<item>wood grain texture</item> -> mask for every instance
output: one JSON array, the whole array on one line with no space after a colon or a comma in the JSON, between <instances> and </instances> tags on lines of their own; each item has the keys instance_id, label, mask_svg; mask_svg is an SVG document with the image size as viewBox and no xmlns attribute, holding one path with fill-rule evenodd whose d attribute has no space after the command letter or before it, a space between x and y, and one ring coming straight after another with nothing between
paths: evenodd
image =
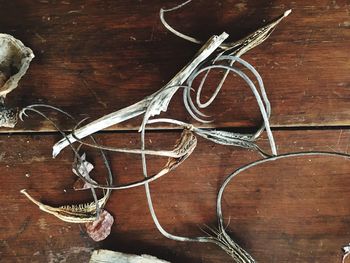
<instances>
[{"instance_id":1,"label":"wood grain texture","mask_svg":"<svg viewBox=\"0 0 350 263\"><path fill-rule=\"evenodd\" d=\"M0 0L0 18L1 32L13 34L34 50L36 56L27 75L20 83L20 87L8 97L8 104L19 107L34 103L47 103L63 108L79 118L88 116L94 119L131 104L156 91L181 69L200 47L177 38L165 30L158 17L159 9L164 6L169 7L176 5L179 1L78 1L57 1L51 0L25 1L10 1ZM290 8L294 11L277 29L267 41L243 57L253 64L263 76L273 109L272 126L337 126L350 124L348 105L350 78L350 62L349 58L350 30L349 2L345 0L298 1L290 2L282 0L270 1L209 1L199 0L172 14L167 15L169 22L181 31L206 40L212 35L227 31L231 40L239 39ZM254 99L248 88L236 78L231 77L218 99L206 112L216 117L212 126L219 127L257 126L261 119ZM182 120L193 122L184 109L179 94L171 105L168 115ZM50 124L39 120L18 125L16 131L52 131ZM136 129L140 123L140 119L110 128L114 130ZM60 116L53 116L66 128L70 128ZM218 81L214 78L208 82L208 88ZM211 94L208 89L204 95Z\"/></svg>"},{"instance_id":2,"label":"wood grain texture","mask_svg":"<svg viewBox=\"0 0 350 263\"><path fill-rule=\"evenodd\" d=\"M107 207L116 220L110 237L99 243L93 243L78 225L65 223L48 214L42 212L18 192L24 187L36 197L52 205L91 200L90 194L70 190L75 179L71 171L71 154L67 150L57 159L50 159L50 147L58 138L53 135L12 136L0 135L1 160L0 165L1 177L0 200L2 207L0 218L1 241L0 246L1 262L85 262L91 250L98 247L138 254L145 253L174 262L229 262L227 255L214 245L175 242L165 239L155 228L146 205L143 187L113 193ZM230 234L260 262L340 262L342 246L350 241L350 211L347 201L350 197L348 168L349 160L338 158L325 158L313 157L289 159L267 164L251 169L237 177L228 187L223 200L223 209ZM215 226L215 202L218 189L225 177L241 165L260 158L257 154L245 150L215 145L201 139L193 155L179 168L157 181L151 184L156 212L162 225L171 233L194 236L203 234L199 228L205 225ZM281 152L316 150L347 152L350 139L349 130L305 130L301 131L282 131L274 133ZM109 155L116 181L120 183L142 178L140 156L118 154ZM137 147L139 142L138 133L108 133L98 137L102 144ZM153 131L147 137L147 145L151 148L171 146L180 134L175 132L158 133ZM103 179L104 170L96 152L88 150L88 158L96 165L95 178ZM156 171L165 162L165 158L149 157L150 173ZM258 141L262 147L267 148L267 141L265 137Z\"/></svg>"},{"instance_id":3,"label":"wood grain texture","mask_svg":"<svg viewBox=\"0 0 350 263\"><path fill-rule=\"evenodd\" d=\"M8 105L21 108L32 103L47 103L61 108L81 119L88 116L94 119L136 102L157 90L169 80L184 66L200 47L182 40L167 32L161 24L158 16L159 8L175 6L182 1L165 1L26 0L0 1L0 32L12 34L34 50L36 57L20 85L7 99ZM289 9L293 9L292 14L280 24L267 41L244 56L262 74L272 106L272 127L282 127L275 134L279 152L315 150L348 152L350 137L349 129L321 129L321 126L349 126L350 70L350 4L348 0L292 1L254 1L234 0L212 1L198 0L172 14L167 14L168 22L181 31L204 40L215 34L225 31L230 34L230 40L237 40ZM138 254L145 253L174 262L229 262L229 257L214 245L175 242L164 238L156 229L148 211L143 187L113 193L107 208L116 219L111 236L103 242L93 243L80 225L66 223L42 212L18 192L24 187L34 196L51 205L91 200L90 192L75 192L71 189L75 179L71 171L72 154L67 149L56 159L51 159L51 147L60 138L48 122L32 115L13 130L0 129L0 201L2 205L0 216L0 262L86 262L94 248L103 248ZM348 159L311 157L282 160L250 169L239 176L229 185L223 199L223 210L230 234L260 262L340 262L342 246L350 242L350 224ZM151 184L156 212L164 228L174 234L189 236L201 235L204 224L215 227L215 205L217 192L225 177L241 165L260 158L257 154L240 149L220 146L199 139L197 150L178 169ZM210 127L257 127L261 120L254 98L243 82L231 76L215 103L204 112L216 118ZM139 147L139 134L128 131L138 129L141 118L109 128L112 132L101 133L98 137L103 144L125 147ZM109 154L117 184L141 179L141 157L136 155ZM147 136L147 148L172 148L180 131L150 131ZM195 123L186 113L182 104L181 94L176 94L166 116ZM95 165L94 177L102 182L105 171L97 152L87 149L88 157ZM167 160L163 158L149 157L150 174L156 172ZM65 129L72 128L72 122L50 111L49 115ZM217 79L212 77L203 96L208 98ZM266 136L259 140L259 145L267 149ZM310 130L299 130L301 126L311 126ZM170 129L170 125L155 128ZM10 135L5 132L23 132Z\"/></svg>"}]
</instances>

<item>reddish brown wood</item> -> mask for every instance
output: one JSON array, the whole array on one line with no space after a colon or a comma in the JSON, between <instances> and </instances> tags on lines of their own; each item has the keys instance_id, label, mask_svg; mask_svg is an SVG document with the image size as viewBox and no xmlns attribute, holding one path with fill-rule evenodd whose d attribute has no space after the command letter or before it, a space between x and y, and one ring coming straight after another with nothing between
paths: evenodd
<instances>
[{"instance_id":1,"label":"reddish brown wood","mask_svg":"<svg viewBox=\"0 0 350 263\"><path fill-rule=\"evenodd\" d=\"M71 172L71 154L67 151L56 160L50 158L50 147L58 138L52 135L29 136L15 135L9 136L1 135L0 147L1 157L0 167L1 173L0 201L2 205L0 220L1 231L0 256L4 262L56 262L64 259L68 262L85 262L93 248L100 247L131 253L146 253L175 262L228 262L230 258L218 248L209 244L183 243L167 240L155 228L148 211L143 188L114 192L107 207L116 220L112 235L105 242L93 243L78 225L65 223L39 210L18 192L24 187L36 197L52 205L91 200L89 193L73 193L71 188L75 179ZM350 211L347 201L350 196L348 166L350 161L339 158L320 158L315 157L285 160L260 166L241 174L228 188L223 200L225 218L230 220L228 228L232 236L260 262L339 262L342 246L350 241ZM195 236L202 234L199 228L205 225L215 226L215 201L218 188L225 177L241 165L259 158L257 154L244 150L216 145L199 139L198 147L190 158L174 172L151 184L156 211L163 226L172 233ZM306 131L283 131L275 133L280 153L305 150L347 151L350 135L349 130L331 131ZM113 164L113 170L119 183L141 178L140 157L133 155L112 154L110 158ZM138 134L109 133L98 137L103 144L135 147L139 144ZM154 148L172 146L179 134L172 132L161 133L153 132L147 138L148 146ZM89 160L94 161L99 179L103 174L103 169L96 153L88 150ZM157 170L166 160L150 156L150 173ZM258 143L266 149L267 140L263 138Z\"/></svg>"},{"instance_id":2,"label":"reddish brown wood","mask_svg":"<svg viewBox=\"0 0 350 263\"><path fill-rule=\"evenodd\" d=\"M158 12L162 6L172 7L180 1L45 1L0 1L0 18L1 32L12 34L34 50L36 57L18 89L8 96L7 104L21 108L31 103L47 103L63 108L81 119L88 116L94 119L135 102L159 89L196 53L200 46L182 41L165 30L159 21ZM57 159L51 159L51 146L60 138L55 134L37 133L54 130L48 121L32 116L13 130L2 129L0 133L0 200L2 207L0 218L0 262L86 262L94 248L104 248L138 254L145 253L176 262L229 262L229 257L217 247L209 244L180 243L166 239L156 230L147 208L143 187L113 193L107 208L115 217L116 223L109 238L101 243L93 243L79 225L65 223L41 211L18 192L25 188L36 197L51 205L91 200L90 194L70 190L75 180L71 170L72 154L67 150ZM349 4L348 0L326 1L208 1L200 0L168 16L169 22L181 31L205 40L215 33L228 32L231 40L239 39L291 7L294 13L279 25L268 41L243 56L256 67L263 77L273 109L271 121L274 127L327 126L349 126L349 22ZM224 212L230 234L260 262L340 262L341 254L340 248L350 242L349 182L348 161L343 159L314 157L285 160L260 166L243 173L228 187L223 200ZM215 202L218 189L226 176L243 164L261 158L257 154L234 148L219 146L199 139L199 144L193 155L176 170L151 185L156 211L163 226L171 233L193 236L202 234L200 229L204 224L215 227ZM260 118L255 101L248 88L236 78L230 77L227 84L215 103L205 112L217 118L211 127L250 127L259 125ZM350 134L348 130L282 130L275 133L280 153L301 150L319 150L348 152ZM117 183L142 179L140 156L114 154L110 156ZM99 136L101 142L109 145L137 147L139 143L139 134L127 132L113 132ZM147 136L148 147L172 147L180 132L154 131ZM195 123L185 112L180 95L176 94L166 116ZM96 152L87 150L89 158L96 166L95 174L100 181L105 172ZM155 173L167 160L163 158L149 157L150 173ZM135 130L142 120L138 119L109 129L114 130ZM63 117L50 113L63 129L71 128L72 124ZM265 137L258 142L266 150L267 141ZM8 132L34 132L14 135L2 134ZM211 86L218 80L214 78L207 83Z\"/></svg>"},{"instance_id":3,"label":"reddish brown wood","mask_svg":"<svg viewBox=\"0 0 350 263\"><path fill-rule=\"evenodd\" d=\"M74 1L0 1L0 18L1 32L13 34L34 50L36 56L27 75L17 90L8 97L8 103L19 107L40 102L59 106L80 118L88 116L94 119L131 104L156 91L181 69L200 47L177 38L165 30L158 17L159 9L164 6L172 7L180 1ZM260 27L268 20L279 15L291 7L294 12L281 24L268 41L243 57L253 64L263 76L273 107L272 126L298 126L349 125L348 103L350 78L349 47L349 4L347 0L327 1L252 1L206 1L200 0L168 16L171 24L182 31L205 40L212 35L227 31L231 40L238 39ZM212 125L217 127L258 126L260 118L255 101L248 88L236 79L231 78L215 104L206 111L217 119ZM49 123L38 120L17 126L16 131L53 131ZM176 96L168 115L187 121L193 121L185 112L180 96ZM110 129L136 129L141 120L136 120ZM54 116L66 127L64 118Z\"/></svg>"}]
</instances>

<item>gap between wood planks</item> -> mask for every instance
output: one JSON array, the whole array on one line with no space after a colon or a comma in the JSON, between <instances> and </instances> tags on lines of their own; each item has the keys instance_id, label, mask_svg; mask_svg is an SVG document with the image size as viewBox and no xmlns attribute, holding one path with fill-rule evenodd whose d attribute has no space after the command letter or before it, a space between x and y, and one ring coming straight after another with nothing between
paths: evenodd
<instances>
[{"instance_id":1,"label":"gap between wood planks","mask_svg":"<svg viewBox=\"0 0 350 263\"><path fill-rule=\"evenodd\" d=\"M319 130L350 130L350 125L339 125L341 126L336 125L332 126L333 125L321 126L310 126L304 125L306 126L271 126L272 131L296 131ZM5 135L40 135L44 136L49 135L59 134L59 131L30 131L32 130L24 131L15 130L11 132L7 131L0 131L0 136ZM229 131L234 132L247 133L251 133L255 131L258 127L200 127L206 129L212 129ZM122 133L128 134L139 133L137 128L133 129L117 130L104 130L95 133L98 134L109 134L113 133L120 134L124 134ZM170 128L147 128L147 133L156 133L163 132L168 133L176 131L180 131L184 129L178 127ZM70 134L71 130L63 129L63 131Z\"/></svg>"}]
</instances>

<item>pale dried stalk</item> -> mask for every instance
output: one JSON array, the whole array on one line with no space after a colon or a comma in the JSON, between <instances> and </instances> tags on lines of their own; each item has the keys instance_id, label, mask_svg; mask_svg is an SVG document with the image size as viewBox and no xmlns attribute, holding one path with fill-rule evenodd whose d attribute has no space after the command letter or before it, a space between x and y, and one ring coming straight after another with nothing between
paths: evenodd
<instances>
[{"instance_id":1,"label":"pale dried stalk","mask_svg":"<svg viewBox=\"0 0 350 263\"><path fill-rule=\"evenodd\" d=\"M265 128L268 135L268 138L272 146L272 154L276 156L277 151L274 140L273 135L270 128L269 120L271 109L269 101L266 94L262 80L259 74L256 72L257 79L260 87L260 90L262 94L262 99L257 89L252 81L244 72L235 68L231 66L219 65L210 65L210 66L199 69L190 76L189 81L191 86L193 80L201 73L213 69L224 69L235 73L243 79L248 85L251 89L255 97L259 107L261 114L263 118L263 124L259 130L253 135L250 137L253 142L261 133ZM191 109L186 101L189 101L191 104L190 95L185 92L183 98L187 109L191 116L200 121L192 111L193 108L197 113L201 113L195 109L195 107L192 102ZM217 61L224 60L236 60L248 65L249 67L253 68L250 64L237 57L229 56L223 56L223 58ZM243 139L248 136L244 134L240 134L236 133L235 136Z\"/></svg>"},{"instance_id":2,"label":"pale dried stalk","mask_svg":"<svg viewBox=\"0 0 350 263\"><path fill-rule=\"evenodd\" d=\"M145 179L125 184L119 185L114 185L110 184L106 185L99 184L87 178L82 178L85 182L94 187L104 189L116 190L120 190L132 188L145 185L146 184L154 181L160 178L176 168L191 155L197 144L197 139L194 135L193 132L187 129L184 129L179 140L175 144L172 156L169 156L166 165L157 173ZM92 144L82 143L92 147L106 150L110 150L114 151L114 148L107 147L96 144ZM144 150L139 152L141 154L147 154L149 151Z\"/></svg>"},{"instance_id":3,"label":"pale dried stalk","mask_svg":"<svg viewBox=\"0 0 350 263\"><path fill-rule=\"evenodd\" d=\"M139 154L144 153L147 155L161 156L165 157L178 158L182 157L183 153L182 154L181 148L183 147L182 144L177 144L173 150L151 150L147 149L143 150L138 149L124 148L112 147L103 145L96 143L88 143L80 139L76 136L76 130L77 128L85 119L80 122L74 128L72 132L72 137L78 142L83 145L90 147L109 151L114 152L124 153L135 154ZM184 138L188 138L187 133L183 133L180 140L185 141ZM192 132L192 126L190 125L186 125L188 126L183 126L184 129L191 130Z\"/></svg>"},{"instance_id":4,"label":"pale dried stalk","mask_svg":"<svg viewBox=\"0 0 350 263\"><path fill-rule=\"evenodd\" d=\"M143 186L145 186L147 201L150 212L153 220L157 228L164 236L168 238L176 241L189 242L196 242L213 243L221 248L233 258L236 262L243 263L253 263L254 261L252 257L247 252L231 239L228 235L226 236L218 235L220 236L198 237L186 237L174 235L168 232L163 228L158 219L155 211L153 205L149 183L147 183ZM147 165L146 157L145 153L142 153L142 166L143 174L146 179L148 178ZM141 131L141 150L145 150L145 124ZM145 116L142 124L144 124L150 121Z\"/></svg>"},{"instance_id":5,"label":"pale dried stalk","mask_svg":"<svg viewBox=\"0 0 350 263\"><path fill-rule=\"evenodd\" d=\"M80 139L111 126L135 117L144 113L148 110L147 115L152 116L158 115L162 111L166 111L169 103L172 97L178 89L177 85L182 85L196 67L213 53L217 48L228 36L225 32L220 35L211 37L203 47L199 51L195 57L169 82L161 89L155 93L147 97L141 101L118 111L107 115L77 130L75 135ZM67 139L63 139L54 145L53 150L53 155L54 157L58 155L62 149L69 145L68 139L72 144L75 141L72 135L69 135Z\"/></svg>"}]
</instances>

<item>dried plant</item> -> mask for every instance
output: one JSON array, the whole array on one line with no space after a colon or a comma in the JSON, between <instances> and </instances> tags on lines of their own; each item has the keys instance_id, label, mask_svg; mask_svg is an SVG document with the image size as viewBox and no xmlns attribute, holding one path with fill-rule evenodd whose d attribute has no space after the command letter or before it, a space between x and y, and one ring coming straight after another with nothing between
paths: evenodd
<instances>
[{"instance_id":1,"label":"dried plant","mask_svg":"<svg viewBox=\"0 0 350 263\"><path fill-rule=\"evenodd\" d=\"M157 115L162 111L166 111L169 103L172 97L179 88L184 88L184 102L187 110L191 113L188 103L193 106L193 103L189 102L190 96L186 95L190 92L193 79L197 76L196 71L201 63L205 61L211 55L217 51L217 48L222 48L222 50L212 62L212 64L219 60L230 59L230 66L226 66L226 72L222 80L210 101L213 101L221 88L229 72L234 71L247 81L243 72L231 66L236 61L243 63L247 66L248 64L241 61L238 57L265 41L284 17L288 16L291 11L290 9L282 15L265 26L257 30L253 33L238 41L221 46L229 34L223 33L219 36L214 36L207 41L191 61L170 81L160 90L137 103L102 117L77 130L75 134L77 138L81 139L96 132L111 126L125 121L140 115L144 113L144 120L140 128L141 131L150 117ZM68 146L68 141L63 139L53 146L53 157L57 156L62 149ZM164 25L168 25L165 21L163 17L165 10L161 8L160 15ZM200 92L205 81L206 77L203 77L197 98L200 96ZM71 133L68 137L71 142L75 141ZM191 1L185 3L170 10L174 10L179 8ZM207 122L198 118L191 114L196 119L202 122ZM211 67L201 70L209 72ZM252 66L250 68L253 72L257 73ZM220 66L211 65L214 68L220 68ZM187 80L187 85L181 85ZM226 54L232 58L225 58ZM223 69L225 66L221 66Z\"/></svg>"},{"instance_id":2,"label":"dried plant","mask_svg":"<svg viewBox=\"0 0 350 263\"><path fill-rule=\"evenodd\" d=\"M184 144L193 147L179 147L179 143L173 151L154 151L145 148L145 138L146 126L156 122L166 122L181 126L186 129L184 131L194 137L193 133L219 144L235 146L256 150L265 157L272 156L262 151L254 142L266 128L273 156L278 155L269 123L269 119L271 112L271 107L266 94L261 76L249 63L238 57L263 42L272 32L278 23L291 12L288 11L267 25L259 29L245 38L236 42L225 44L224 40L229 36L225 32L218 36L214 36L207 41L195 56L173 79L157 92L137 103L96 120L81 128L75 129L69 136L65 137L53 147L53 157L57 156L61 150L72 143L77 141L82 144L100 149L118 152L141 154L144 180L124 186L108 186L97 184L86 179L85 181L95 187L111 189L122 189L139 185L145 186L148 205L154 222L160 232L168 238L179 241L208 242L216 244L229 254L237 262L255 262L251 256L229 237L222 225L222 218L218 211L219 224L218 231L212 231L210 236L193 238L178 236L169 233L160 225L153 206L149 182L153 181L176 167L191 154L196 144L193 139L189 140L182 140ZM227 76L231 72L236 74L246 82L252 91L257 101L263 120L262 126L253 134L244 134L213 130L204 130L176 120L168 119L149 119L166 110L173 96L179 89L183 89L183 99L186 109L193 118L203 123L210 122L201 118L206 116L198 108L203 109L212 103L223 86ZM81 140L85 137L115 124L131 119L143 113L143 120L139 130L141 134L141 149L133 149L117 148L88 143ZM206 80L212 70L224 70L225 72L220 82L212 96L207 102L202 103L200 99L202 90ZM156 175L148 176L146 154L168 156L169 160L166 166ZM183 38L196 43L202 42L178 32L168 25L164 18L164 13L178 9L183 5L174 8L160 11L160 16L163 23L170 31ZM196 95L197 108L191 98L191 92L194 80L202 74L204 73ZM257 80L259 87L259 91L252 80L240 69L234 66L234 62L246 68ZM184 152L184 156L173 155ZM178 147L181 151L176 150Z\"/></svg>"},{"instance_id":3,"label":"dried plant","mask_svg":"<svg viewBox=\"0 0 350 263\"><path fill-rule=\"evenodd\" d=\"M218 207L219 226L217 231L212 231L210 236L193 238L177 236L169 233L160 225L153 206L149 183L167 173L176 167L191 154L197 142L195 138L194 133L204 138L220 144L235 146L256 150L266 157L271 156L263 151L254 142L265 128L267 131L273 157L278 154L269 124L271 109L264 87L262 79L254 67L238 57L261 43L269 36L276 26L291 11L287 11L277 19L241 40L233 43L223 44L224 40L229 36L225 33L210 38L203 46L192 60L167 84L157 92L147 97L143 100L135 104L103 117L81 128L73 130L72 134L64 138L54 146L53 156L57 156L62 149L75 141L88 146L105 150L126 153L141 154L144 180L121 186L102 185L85 178L81 178L94 187L113 189L122 189L141 185L145 185L148 204L154 222L161 233L168 238L180 241L207 242L216 244L229 254L237 262L254 262L253 258L243 249L229 237L222 225L222 215ZM191 98L192 83L201 73L205 73L196 95L196 103L199 108L205 108L213 102L230 72L237 74L246 82L251 89L256 99L263 118L263 126L254 134L242 134L223 131L201 129L177 120L165 119L149 119L162 111L166 111L169 103L173 96L181 87L184 91L183 96L184 104L191 117L203 123L210 121L200 118L205 116L195 105ZM140 127L141 137L141 149L134 149L116 148L83 142L82 138L100 130L135 117L144 114L142 123ZM151 150L145 148L145 136L146 126L156 122L166 122L185 127L182 138L173 151ZM216 69L226 70L224 75L211 98L205 104L200 101L201 93L205 82L210 72ZM168 156L168 162L162 170L155 175L148 177L146 155ZM175 31L164 21L164 13L180 8L176 7L169 10L162 9L160 13L161 19L165 26L174 33L188 40L193 39ZM234 67L235 62L244 67L254 75L259 85L260 93L251 79L240 68ZM217 52L212 60L208 58ZM191 42L202 43L196 40Z\"/></svg>"},{"instance_id":4,"label":"dried plant","mask_svg":"<svg viewBox=\"0 0 350 263\"><path fill-rule=\"evenodd\" d=\"M224 225L224 220L221 203L225 189L232 179L242 172L257 165L285 158L316 155L350 157L350 155L344 153L324 152L301 152L278 155L269 120L271 113L271 108L261 76L252 65L239 57L245 53L265 41L277 26L291 11L286 11L279 17L241 40L229 43L224 42L229 36L225 33L212 37L205 43L195 38L179 32L169 25L165 19L165 13L177 10L189 3L189 1L173 8L160 10L160 18L164 26L174 34L184 39L203 46L189 63L162 88L158 91L135 104L112 113L79 128L85 120L77 123L68 136L56 127L64 138L53 146L53 156L56 157L65 147L70 146L74 152L75 160L73 164L73 172L85 183L84 188L90 188L96 202L75 206L70 205L57 208L42 204L33 198L24 190L21 191L42 210L51 214L65 221L76 223L86 223L90 236L95 240L102 240L110 233L110 229L113 219L107 211L102 210L108 200L111 190L118 190L141 186L145 187L148 206L153 220L158 230L166 237L176 241L213 243L220 247L238 263L251 263L255 262L252 256L235 242L228 234ZM240 147L257 151L265 158L240 167L226 178L219 190L217 198L217 214L218 224L216 228L207 227L204 231L208 236L194 237L186 237L171 234L164 229L158 219L153 204L149 183L158 179L176 168L191 155L197 144L196 135L218 144ZM202 123L212 122L201 110L211 105L224 85L227 77L230 73L237 75L249 86L257 102L263 121L262 125L255 133L247 134L211 129L205 129L177 120L165 118L152 118L166 111L173 96L179 89L183 89L183 102L188 113L196 120ZM134 118L143 114L143 119L139 130L141 138L141 147L137 149L111 147L99 144L93 139L93 143L87 143L84 138L108 127ZM110 168L103 151L107 151L141 155L142 161L143 179L138 181L120 185L113 185ZM152 150L145 147L146 126L161 122L176 125L183 129L182 135L172 150ZM80 156L78 153L81 145L99 149L105 161L109 176L106 184L101 184L91 179L89 173L92 169L91 164L85 160L85 155ZM202 101L201 97L207 79L213 70L222 70L223 74L214 92L206 102ZM152 155L168 157L168 161L160 171L153 175L148 176L146 155ZM265 152L256 144L256 140L265 129L267 131L271 153ZM21 120L26 111L31 110L50 120L47 116L36 108L41 107L48 107L59 111L73 119L68 113L48 105L31 105L22 110L20 115ZM94 188L108 189L102 199L97 199ZM343 262L349 253L348 245L344 249ZM199 86L195 90L194 83L197 78L201 78ZM254 76L257 87L246 72ZM194 102L191 96L193 89L196 93ZM77 141L80 145L77 150L73 145Z\"/></svg>"}]
</instances>

